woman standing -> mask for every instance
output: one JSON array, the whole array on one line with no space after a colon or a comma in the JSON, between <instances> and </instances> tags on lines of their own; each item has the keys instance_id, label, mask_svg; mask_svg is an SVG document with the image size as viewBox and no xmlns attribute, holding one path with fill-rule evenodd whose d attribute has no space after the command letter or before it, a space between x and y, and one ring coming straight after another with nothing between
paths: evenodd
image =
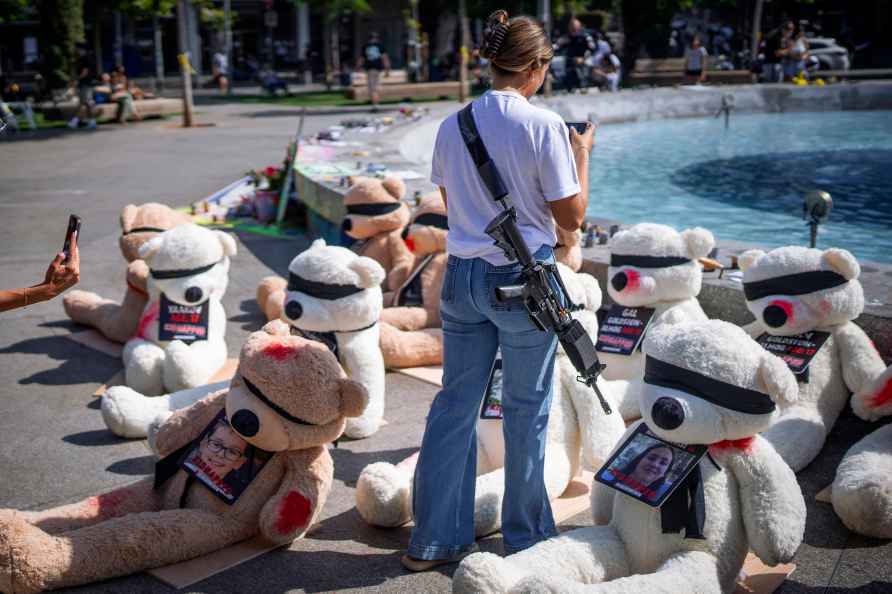
<instances>
[{"instance_id":1,"label":"woman standing","mask_svg":"<svg viewBox=\"0 0 892 594\"><path fill-rule=\"evenodd\" d=\"M403 564L414 572L461 559L474 549L474 496L476 469L476 423L491 366L500 348L503 364L503 404L505 449L505 493L501 512L505 553L517 552L557 533L544 483L543 461L557 339L553 333L535 329L522 304L497 302L495 287L521 283L520 265L509 263L484 230L500 210L483 183L459 131L456 113L441 124L434 149L431 180L438 185L447 205L449 228L447 243L448 263L441 296L444 349L443 387L431 406L416 470L413 497L415 525ZM539 24L528 16L510 19L502 9L489 17L480 54L491 62L492 88L473 103L473 116L480 135L509 190L523 238L536 260L554 262L555 222L567 231L580 228L588 203L587 169L595 129L589 124L584 135L569 129L557 114L531 105L528 100L541 87L553 55L551 43Z\"/></svg>"}]
</instances>

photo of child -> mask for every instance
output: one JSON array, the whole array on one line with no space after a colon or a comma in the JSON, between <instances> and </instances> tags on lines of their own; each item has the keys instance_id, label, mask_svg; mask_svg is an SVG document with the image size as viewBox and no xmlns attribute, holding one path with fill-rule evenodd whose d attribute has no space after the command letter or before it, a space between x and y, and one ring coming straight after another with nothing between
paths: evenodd
<instances>
[{"instance_id":1,"label":"photo of child","mask_svg":"<svg viewBox=\"0 0 892 594\"><path fill-rule=\"evenodd\" d=\"M264 461L256 456L257 450L238 435L231 427L225 415L225 411L221 411L204 431L196 446L183 458L182 467L228 503L234 502L247 487L263 466Z\"/></svg>"},{"instance_id":2,"label":"photo of child","mask_svg":"<svg viewBox=\"0 0 892 594\"><path fill-rule=\"evenodd\" d=\"M643 423L618 450L603 468L597 473L597 480L653 506L659 506L677 485L690 471L703 455L705 449L674 444L663 441L650 434Z\"/></svg>"}]
</instances>

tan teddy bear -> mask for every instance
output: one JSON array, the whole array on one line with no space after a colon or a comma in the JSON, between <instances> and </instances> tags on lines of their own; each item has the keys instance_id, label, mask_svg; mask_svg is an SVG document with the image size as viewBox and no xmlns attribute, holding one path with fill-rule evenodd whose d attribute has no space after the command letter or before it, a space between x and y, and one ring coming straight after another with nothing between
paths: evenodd
<instances>
[{"instance_id":1,"label":"tan teddy bear","mask_svg":"<svg viewBox=\"0 0 892 594\"><path fill-rule=\"evenodd\" d=\"M350 187L343 201L347 214L342 224L343 231L358 242L351 248L358 254L374 259L383 267L388 275L383 290L394 290L401 285L412 270L415 259L400 235L409 222L410 214L408 206L400 201L405 194L405 185L399 178L391 177L383 179L360 177L352 177L348 179Z\"/></svg>"},{"instance_id":2,"label":"tan teddy bear","mask_svg":"<svg viewBox=\"0 0 892 594\"><path fill-rule=\"evenodd\" d=\"M0 510L0 591L23 593L85 584L197 557L260 534L272 543L285 544L302 536L321 513L333 481L333 462L325 446L343 433L347 417L358 416L366 406L367 394L359 384L346 378L332 353L324 345L295 336L268 333L266 328L249 336L242 350L238 370L229 388L212 394L170 417L155 434L155 444L162 457L156 466L155 477L73 504L41 512Z\"/></svg>"},{"instance_id":3,"label":"tan teddy bear","mask_svg":"<svg viewBox=\"0 0 892 594\"><path fill-rule=\"evenodd\" d=\"M423 197L408 226L403 233L404 241L415 256L415 265L404 283L384 295L385 308L381 315L381 346L385 364L389 369L425 365L440 365L442 361L442 334L439 310L441 290L447 262L446 241L448 228L445 204L439 192L434 192Z\"/></svg>"},{"instance_id":4,"label":"tan teddy bear","mask_svg":"<svg viewBox=\"0 0 892 594\"><path fill-rule=\"evenodd\" d=\"M79 290L70 291L64 296L63 303L66 313L73 321L95 328L107 338L123 344L136 333L140 317L147 303L148 297L146 287L148 267L138 254L140 247L160 233L178 225L190 222L188 216L159 203L147 203L139 206L127 205L122 209L120 217L121 235L119 241L120 250L128 264L126 278L127 288L123 300L120 304L91 292Z\"/></svg>"}]
</instances>

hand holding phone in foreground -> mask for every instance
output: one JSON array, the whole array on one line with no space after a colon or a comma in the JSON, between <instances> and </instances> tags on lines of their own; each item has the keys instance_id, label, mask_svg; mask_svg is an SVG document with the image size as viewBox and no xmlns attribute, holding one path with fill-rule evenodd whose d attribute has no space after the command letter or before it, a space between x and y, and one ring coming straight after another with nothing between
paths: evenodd
<instances>
[{"instance_id":1,"label":"hand holding phone in foreground","mask_svg":"<svg viewBox=\"0 0 892 594\"><path fill-rule=\"evenodd\" d=\"M569 128L571 148L575 151L579 148L585 149L586 151L591 152L594 142L594 138L596 127L592 122L585 122L585 130L581 133L579 132L576 126L570 126Z\"/></svg>"},{"instance_id":2,"label":"hand holding phone in foreground","mask_svg":"<svg viewBox=\"0 0 892 594\"><path fill-rule=\"evenodd\" d=\"M68 251L59 252L50 264L46 272L43 284L32 288L36 292L42 289L45 293L45 300L54 297L77 283L79 279L79 250L77 242L77 231L73 231L70 238L67 242Z\"/></svg>"}]
</instances>

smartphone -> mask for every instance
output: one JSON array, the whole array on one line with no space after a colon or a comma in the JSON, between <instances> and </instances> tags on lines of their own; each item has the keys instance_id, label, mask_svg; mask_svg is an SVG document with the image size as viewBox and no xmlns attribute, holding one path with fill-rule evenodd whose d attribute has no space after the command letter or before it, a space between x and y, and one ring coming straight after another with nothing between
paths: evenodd
<instances>
[{"instance_id":1,"label":"smartphone","mask_svg":"<svg viewBox=\"0 0 892 594\"><path fill-rule=\"evenodd\" d=\"M565 122L568 127L568 134L570 129L575 129L578 134L584 134L588 126L588 122Z\"/></svg>"},{"instance_id":2,"label":"smartphone","mask_svg":"<svg viewBox=\"0 0 892 594\"><path fill-rule=\"evenodd\" d=\"M82 220L78 215L71 214L69 218L68 225L63 246L63 252L65 255L64 261L67 262L70 255L71 243L71 239L74 232L78 232L78 239Z\"/></svg>"}]
</instances>

